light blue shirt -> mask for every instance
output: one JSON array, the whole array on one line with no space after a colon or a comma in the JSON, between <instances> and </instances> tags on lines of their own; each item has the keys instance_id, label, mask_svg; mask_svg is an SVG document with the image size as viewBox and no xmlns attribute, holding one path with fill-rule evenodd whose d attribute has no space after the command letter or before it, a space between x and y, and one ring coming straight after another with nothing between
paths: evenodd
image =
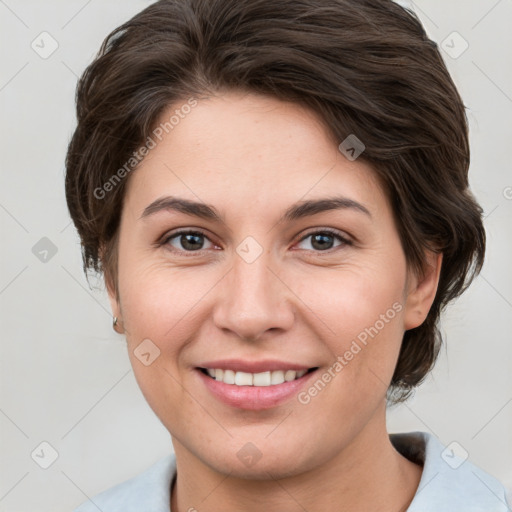
<instances>
[{"instance_id":1,"label":"light blue shirt","mask_svg":"<svg viewBox=\"0 0 512 512\"><path fill-rule=\"evenodd\" d=\"M400 453L409 459L423 464L423 470L419 486L407 512L512 512L507 502L504 488L499 481L471 463L455 454L453 448L443 446L438 439L430 434L421 432L390 434L391 442ZM176 458L171 454L163 458L139 475L107 490L77 508L74 512L160 512L170 512L170 492L171 484L176 474Z\"/></svg>"}]
</instances>

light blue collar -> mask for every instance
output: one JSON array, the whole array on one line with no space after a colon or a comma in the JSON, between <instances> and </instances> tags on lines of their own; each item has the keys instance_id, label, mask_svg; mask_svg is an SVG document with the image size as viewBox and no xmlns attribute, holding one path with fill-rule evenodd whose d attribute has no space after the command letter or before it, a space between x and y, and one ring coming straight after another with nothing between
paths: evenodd
<instances>
[{"instance_id":1,"label":"light blue collar","mask_svg":"<svg viewBox=\"0 0 512 512\"><path fill-rule=\"evenodd\" d=\"M446 447L433 435L423 432L410 432L412 433L390 434L390 440L397 450L409 459L423 462L423 470L419 486L407 512L511 512L507 504L504 489L500 482L467 460L455 454L451 443Z\"/></svg>"}]
</instances>

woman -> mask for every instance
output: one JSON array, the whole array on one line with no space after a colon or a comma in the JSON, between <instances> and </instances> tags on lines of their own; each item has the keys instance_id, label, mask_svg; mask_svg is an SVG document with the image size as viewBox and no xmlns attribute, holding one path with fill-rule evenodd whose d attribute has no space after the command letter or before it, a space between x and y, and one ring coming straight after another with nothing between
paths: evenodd
<instances>
[{"instance_id":1,"label":"woman","mask_svg":"<svg viewBox=\"0 0 512 512\"><path fill-rule=\"evenodd\" d=\"M388 0L164 0L154 3L107 37L96 60L84 72L77 89L78 126L68 147L66 185L68 208L82 240L84 268L103 272L113 312L115 331L125 335L134 373L146 400L170 433L175 452L130 481L103 492L76 510L128 511L333 510L398 512L403 511L509 511L501 484L426 433L387 434L385 405L405 399L433 367L441 342L437 326L441 310L464 291L483 264L485 245L482 211L468 189L469 148L464 106L436 47L412 14Z\"/></svg>"}]
</instances>

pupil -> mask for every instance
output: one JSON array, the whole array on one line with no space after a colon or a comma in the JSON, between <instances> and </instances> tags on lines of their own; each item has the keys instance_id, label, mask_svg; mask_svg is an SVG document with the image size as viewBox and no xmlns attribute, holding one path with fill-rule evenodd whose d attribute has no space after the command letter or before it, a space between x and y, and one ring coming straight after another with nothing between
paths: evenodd
<instances>
[{"instance_id":1,"label":"pupil","mask_svg":"<svg viewBox=\"0 0 512 512\"><path fill-rule=\"evenodd\" d=\"M181 236L182 245L184 248L192 250L196 250L201 249L202 245L200 238L201 238L201 235L191 234L186 234Z\"/></svg>"},{"instance_id":2,"label":"pupil","mask_svg":"<svg viewBox=\"0 0 512 512\"><path fill-rule=\"evenodd\" d=\"M323 250L331 248L332 244L332 235L326 234L316 234L318 235L314 235L312 243L313 246L318 249ZM315 247L315 242L320 242L318 247Z\"/></svg>"}]
</instances>

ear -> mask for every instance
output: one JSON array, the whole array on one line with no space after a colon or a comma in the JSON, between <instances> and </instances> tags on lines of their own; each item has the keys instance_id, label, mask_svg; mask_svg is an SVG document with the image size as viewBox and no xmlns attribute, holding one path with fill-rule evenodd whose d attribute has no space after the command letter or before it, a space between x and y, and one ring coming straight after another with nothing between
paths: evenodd
<instances>
[{"instance_id":1,"label":"ear","mask_svg":"<svg viewBox=\"0 0 512 512\"><path fill-rule=\"evenodd\" d=\"M113 317L113 329L119 334L125 334L124 325L121 310L120 302L115 290L115 288L111 278L107 275L105 275L105 282L108 295L111 306L112 313ZM114 324L114 319L116 320Z\"/></svg>"},{"instance_id":2,"label":"ear","mask_svg":"<svg viewBox=\"0 0 512 512\"><path fill-rule=\"evenodd\" d=\"M114 330L119 333L123 333L122 324L123 326L121 308L119 299L118 294L118 290L116 285L114 281L114 278L108 270L104 268L104 278L105 286L107 291L112 312L112 316L118 319L118 324L113 326ZM103 247L100 251L100 255L101 261L104 261L103 256Z\"/></svg>"},{"instance_id":3,"label":"ear","mask_svg":"<svg viewBox=\"0 0 512 512\"><path fill-rule=\"evenodd\" d=\"M425 256L426 264L422 274L418 275L411 272L408 276L406 287L406 292L404 320L404 329L407 330L420 326L425 320L434 301L438 286L442 262L443 253L436 253L432 251L427 251Z\"/></svg>"}]
</instances>

